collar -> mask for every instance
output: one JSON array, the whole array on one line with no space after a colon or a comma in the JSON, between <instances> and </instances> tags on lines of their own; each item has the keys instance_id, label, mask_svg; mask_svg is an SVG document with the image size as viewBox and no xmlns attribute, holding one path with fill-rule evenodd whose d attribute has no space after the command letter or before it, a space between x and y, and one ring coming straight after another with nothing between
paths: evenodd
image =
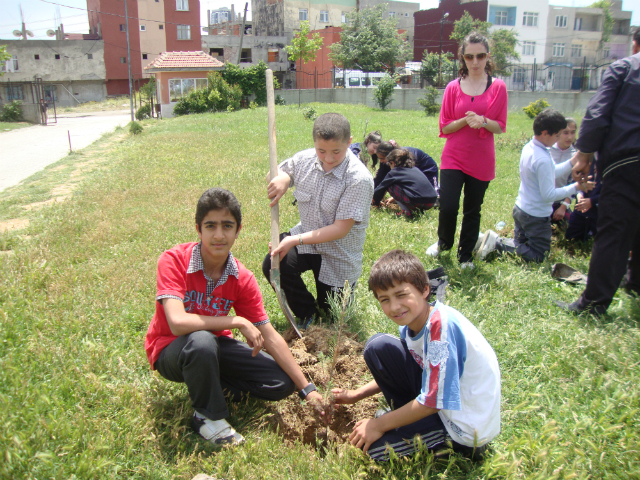
<instances>
[{"instance_id":1,"label":"collar","mask_svg":"<svg viewBox=\"0 0 640 480\"><path fill-rule=\"evenodd\" d=\"M204 266L201 254L201 242L195 245L192 251L191 257L187 271L187 275L202 270L203 274L207 280L211 280L206 274L204 270ZM239 279L239 270L236 262L230 251L223 274L219 282L220 284L224 283L222 280L226 281L229 275L232 275Z\"/></svg>"},{"instance_id":2,"label":"collar","mask_svg":"<svg viewBox=\"0 0 640 480\"><path fill-rule=\"evenodd\" d=\"M534 137L533 140L534 145L535 145L542 148L546 150L549 150L550 147L548 147L544 144L538 140Z\"/></svg>"},{"instance_id":3,"label":"collar","mask_svg":"<svg viewBox=\"0 0 640 480\"><path fill-rule=\"evenodd\" d=\"M339 165L328 172L324 172L320 159L316 156L316 160L314 164L314 167L320 170L324 175L332 174L339 179L342 179L345 174L350 159L349 156L350 154L356 156L348 148L345 155L345 159Z\"/></svg>"}]
</instances>

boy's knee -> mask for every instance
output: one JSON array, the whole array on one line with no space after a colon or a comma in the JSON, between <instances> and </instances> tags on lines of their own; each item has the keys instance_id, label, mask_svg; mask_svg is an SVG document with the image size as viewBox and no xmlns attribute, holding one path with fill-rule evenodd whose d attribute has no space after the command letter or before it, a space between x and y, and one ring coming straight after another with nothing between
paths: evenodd
<instances>
[{"instance_id":1,"label":"boy's knee","mask_svg":"<svg viewBox=\"0 0 640 480\"><path fill-rule=\"evenodd\" d=\"M398 338L386 333L378 333L369 338L369 339L366 343L363 353L364 359L368 366L371 361L378 357L383 352L389 351L391 349L396 349L397 347Z\"/></svg>"},{"instance_id":2,"label":"boy's knee","mask_svg":"<svg viewBox=\"0 0 640 480\"><path fill-rule=\"evenodd\" d=\"M189 358L204 358L210 360L212 355L217 356L219 344L217 336L208 331L202 330L193 332L187 335L187 341L180 354L181 360L185 361Z\"/></svg>"}]
</instances>

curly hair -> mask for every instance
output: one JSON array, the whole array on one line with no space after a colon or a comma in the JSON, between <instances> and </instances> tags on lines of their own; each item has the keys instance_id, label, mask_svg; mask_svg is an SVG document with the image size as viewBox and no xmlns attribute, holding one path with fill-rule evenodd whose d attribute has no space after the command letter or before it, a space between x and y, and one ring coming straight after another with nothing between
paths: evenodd
<instances>
[{"instance_id":1,"label":"curly hair","mask_svg":"<svg viewBox=\"0 0 640 480\"><path fill-rule=\"evenodd\" d=\"M414 158L410 151L404 148L396 148L390 152L387 156L387 162L394 163L395 167L399 167L410 168L415 166Z\"/></svg>"},{"instance_id":2,"label":"curly hair","mask_svg":"<svg viewBox=\"0 0 640 480\"><path fill-rule=\"evenodd\" d=\"M459 47L458 54L460 65L458 73L461 78L467 77L469 73L464 57L466 46L471 43L484 45L487 53L490 53L490 48L488 39L483 35L477 32L472 32L464 38ZM491 75L493 67L490 56L487 60L485 67L485 72L490 75Z\"/></svg>"}]
</instances>

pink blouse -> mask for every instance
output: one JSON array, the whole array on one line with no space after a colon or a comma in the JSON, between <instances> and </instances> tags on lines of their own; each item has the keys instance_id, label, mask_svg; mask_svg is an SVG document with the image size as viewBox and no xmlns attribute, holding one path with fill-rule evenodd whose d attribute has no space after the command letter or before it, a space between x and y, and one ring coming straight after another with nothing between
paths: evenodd
<instances>
[{"instance_id":1,"label":"pink blouse","mask_svg":"<svg viewBox=\"0 0 640 480\"><path fill-rule=\"evenodd\" d=\"M484 93L473 97L462 92L458 79L451 81L446 87L443 98L439 121L440 137L447 138L441 158L441 169L456 169L482 181L492 181L495 177L495 155L494 134L484 128L473 129L467 125L455 132L447 134L442 133L443 127L458 119L463 118L467 111L472 111L489 119L496 121L504 132L506 128L508 100L506 86L502 80L493 78L490 86Z\"/></svg>"}]
</instances>

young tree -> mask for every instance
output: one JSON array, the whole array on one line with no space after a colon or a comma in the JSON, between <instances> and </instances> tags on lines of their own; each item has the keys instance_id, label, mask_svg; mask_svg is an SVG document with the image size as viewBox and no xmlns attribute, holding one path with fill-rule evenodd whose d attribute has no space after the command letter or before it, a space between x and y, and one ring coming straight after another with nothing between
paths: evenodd
<instances>
[{"instance_id":1,"label":"young tree","mask_svg":"<svg viewBox=\"0 0 640 480\"><path fill-rule=\"evenodd\" d=\"M397 21L393 18L383 20L383 13L387 11L387 4L381 4L374 7L369 7L347 13L347 23L344 27L340 42L332 45L329 57L331 61L345 69L359 69L366 72L383 71L394 73L397 65L402 64L411 58L412 54L411 49L404 35L397 34Z\"/></svg>"},{"instance_id":2,"label":"young tree","mask_svg":"<svg viewBox=\"0 0 640 480\"><path fill-rule=\"evenodd\" d=\"M292 40L291 45L285 47L290 60L296 62L299 58L301 67L304 62L315 60L317 51L321 48L323 41L322 37L318 33L314 33L309 39L310 29L310 25L308 21L302 21L300 24L300 29Z\"/></svg>"},{"instance_id":3,"label":"young tree","mask_svg":"<svg viewBox=\"0 0 640 480\"><path fill-rule=\"evenodd\" d=\"M492 24L478 19L474 19L469 13L468 11L465 11L462 17L458 20L454 22L454 32L450 35L450 39L460 42L470 33L474 31L480 33L488 38L490 37L489 30Z\"/></svg>"},{"instance_id":4,"label":"young tree","mask_svg":"<svg viewBox=\"0 0 640 480\"><path fill-rule=\"evenodd\" d=\"M0 63L3 63L8 60L11 59L11 55L7 51L7 46L5 45L0 45ZM0 76L4 75L4 72L0 71Z\"/></svg>"},{"instance_id":5,"label":"young tree","mask_svg":"<svg viewBox=\"0 0 640 480\"><path fill-rule=\"evenodd\" d=\"M437 81L439 70L439 65L440 57L438 53L431 52L427 53L425 52L420 71L421 78L425 80L433 86ZM453 69L453 59L454 55L450 52L443 52L442 57L442 73L451 72Z\"/></svg>"},{"instance_id":6,"label":"young tree","mask_svg":"<svg viewBox=\"0 0 640 480\"><path fill-rule=\"evenodd\" d=\"M381 78L373 92L374 100L381 110L385 110L387 106L391 103L394 91L397 84L397 80L395 76L391 76L387 74Z\"/></svg>"}]
</instances>

